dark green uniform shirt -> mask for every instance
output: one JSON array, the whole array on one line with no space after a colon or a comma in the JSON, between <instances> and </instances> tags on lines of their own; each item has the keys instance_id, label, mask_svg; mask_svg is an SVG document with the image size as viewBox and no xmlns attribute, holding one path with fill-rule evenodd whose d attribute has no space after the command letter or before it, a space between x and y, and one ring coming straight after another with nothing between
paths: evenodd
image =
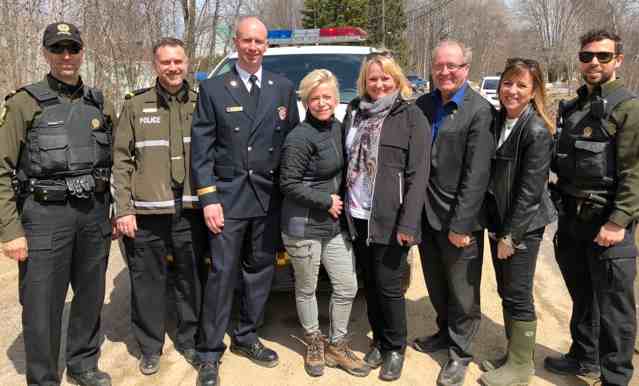
<instances>
[{"instance_id":1,"label":"dark green uniform shirt","mask_svg":"<svg viewBox=\"0 0 639 386\"><path fill-rule=\"evenodd\" d=\"M191 118L198 95L184 82L182 89L175 95L170 95L158 83L153 87L136 91L127 95L120 118L114 141L114 163L112 171L113 179L115 213L117 217L133 214L167 214L175 212L175 199L181 199L184 208L198 208L198 198L191 192L190 175ZM182 192L181 197L175 197L176 192Z\"/></svg>"},{"instance_id":2,"label":"dark green uniform shirt","mask_svg":"<svg viewBox=\"0 0 639 386\"><path fill-rule=\"evenodd\" d=\"M26 91L22 90L13 95L8 96L4 106L0 112L0 241L5 242L24 236L24 233L16 206L16 197L11 185L11 177L12 169L17 166L20 150L26 141L26 134L35 118L42 110L36 101ZM59 81L49 74L45 79L37 83L40 86L50 89L66 100L77 100L83 96L83 87L81 79L78 85L71 86ZM112 104L105 100L104 109L104 114L110 116L115 125L116 116Z\"/></svg>"},{"instance_id":3,"label":"dark green uniform shirt","mask_svg":"<svg viewBox=\"0 0 639 386\"><path fill-rule=\"evenodd\" d=\"M616 145L617 188L614 198L614 208L609 217L609 221L626 228L639 214L639 99L633 99L621 103L612 111L606 127L611 136L615 137ZM624 85L622 80L618 79L594 88L590 95L585 85L577 90L578 96L577 109L583 111L590 108L590 102L596 95L605 98Z\"/></svg>"}]
</instances>

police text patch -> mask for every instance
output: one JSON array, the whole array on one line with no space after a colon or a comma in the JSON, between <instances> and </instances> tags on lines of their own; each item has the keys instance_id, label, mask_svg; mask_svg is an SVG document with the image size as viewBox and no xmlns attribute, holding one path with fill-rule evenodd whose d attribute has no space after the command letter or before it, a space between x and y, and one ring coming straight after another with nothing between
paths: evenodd
<instances>
[{"instance_id":1,"label":"police text patch","mask_svg":"<svg viewBox=\"0 0 639 386\"><path fill-rule=\"evenodd\" d=\"M160 124L161 121L160 116L146 116L144 117L140 117L140 123L143 124Z\"/></svg>"}]
</instances>

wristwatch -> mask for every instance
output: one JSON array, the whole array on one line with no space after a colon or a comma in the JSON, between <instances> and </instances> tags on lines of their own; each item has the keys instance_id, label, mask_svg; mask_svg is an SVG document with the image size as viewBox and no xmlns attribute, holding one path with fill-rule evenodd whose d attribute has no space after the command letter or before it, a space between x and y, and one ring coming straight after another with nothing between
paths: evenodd
<instances>
[{"instance_id":1,"label":"wristwatch","mask_svg":"<svg viewBox=\"0 0 639 386\"><path fill-rule=\"evenodd\" d=\"M512 249L515 249L515 245L513 241L512 237L510 234L506 234L508 235L503 236L500 240Z\"/></svg>"}]
</instances>

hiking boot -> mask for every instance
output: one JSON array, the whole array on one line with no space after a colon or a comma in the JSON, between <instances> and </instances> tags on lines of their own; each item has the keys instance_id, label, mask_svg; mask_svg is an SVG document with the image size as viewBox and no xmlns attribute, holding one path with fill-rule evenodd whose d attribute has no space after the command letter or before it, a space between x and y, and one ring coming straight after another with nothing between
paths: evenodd
<instances>
[{"instance_id":1,"label":"hiking boot","mask_svg":"<svg viewBox=\"0 0 639 386\"><path fill-rule=\"evenodd\" d=\"M307 345L304 364L305 369L308 374L313 377L318 377L323 375L325 363L324 339L320 332L315 332L313 333L304 335L304 340Z\"/></svg>"},{"instance_id":2,"label":"hiking boot","mask_svg":"<svg viewBox=\"0 0 639 386\"><path fill-rule=\"evenodd\" d=\"M355 376L362 377L367 376L370 371L370 369L362 360L357 357L350 347L347 339L343 338L334 343L328 343L325 354L325 362L328 367L338 367Z\"/></svg>"}]
</instances>

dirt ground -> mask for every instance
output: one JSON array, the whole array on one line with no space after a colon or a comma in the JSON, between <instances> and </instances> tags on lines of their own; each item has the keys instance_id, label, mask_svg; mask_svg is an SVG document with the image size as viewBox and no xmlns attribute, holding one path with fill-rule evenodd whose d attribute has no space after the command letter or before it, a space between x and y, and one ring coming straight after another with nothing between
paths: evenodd
<instances>
[{"instance_id":1,"label":"dirt ground","mask_svg":"<svg viewBox=\"0 0 639 386\"><path fill-rule=\"evenodd\" d=\"M377 379L378 370L372 371L368 378L354 378L339 370L327 369L323 378L309 378L303 368L304 346L296 339L302 334L298 323L292 294L278 293L272 295L267 306L264 325L260 332L263 341L280 354L280 364L272 369L261 368L229 352L224 356L221 368L222 385L252 386L315 385L338 386L387 384ZM101 368L111 374L114 385L195 385L196 371L185 362L175 350L169 334L167 339L159 373L149 377L142 376L137 369L138 349L131 332L129 316L129 279L127 270L119 251L117 243L113 243L107 278L107 289L103 311L103 332L105 337L100 364ZM539 324L536 351L536 375L531 385L589 385L586 381L578 378L558 376L543 370L543 357L565 352L569 345L568 322L571 304L552 253L549 237L555 230L547 230L542 248L535 280L535 295ZM18 271L15 262L0 257L0 303L2 307L0 322L0 386L24 385L25 358L20 321L21 308L18 303ZM491 260L485 256L482 285L482 300L483 322L474 347L476 355L475 362L470 365L465 385L476 385L481 372L477 365L481 360L496 357L502 352L505 343L503 324ZM407 296L408 330L410 340L421 335L434 333L435 315L426 290L417 258L417 264ZM426 356L408 347L404 370L401 378L395 385L434 385L440 366L447 360L444 352ZM353 347L361 356L368 349L370 333L365 313L365 304L360 293L353 309L350 329L353 335ZM325 331L328 325L327 312L328 294L320 294L321 324ZM635 375L631 384L639 385L639 375ZM634 357L635 366L639 365L639 356ZM60 368L64 367L61 359Z\"/></svg>"}]
</instances>

